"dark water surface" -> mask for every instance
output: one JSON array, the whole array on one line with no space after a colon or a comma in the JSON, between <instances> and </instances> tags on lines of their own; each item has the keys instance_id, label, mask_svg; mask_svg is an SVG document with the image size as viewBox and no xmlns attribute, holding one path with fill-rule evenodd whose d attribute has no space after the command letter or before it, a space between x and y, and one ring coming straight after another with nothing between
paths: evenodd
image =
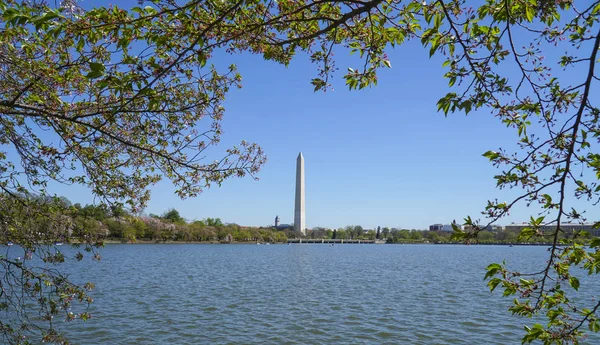
<instances>
[{"instance_id":1,"label":"dark water surface","mask_svg":"<svg viewBox=\"0 0 600 345\"><path fill-rule=\"evenodd\" d=\"M99 263L88 261L74 264L77 270L70 275L76 282L93 281L96 285L91 312L94 318L87 322L75 322L65 327L66 333L75 344L520 344L524 324L533 322L513 316L506 310L512 299L501 299L500 292L490 293L482 279L487 265L505 259L510 266L531 270L541 267L547 258L547 247L435 245L292 245L237 245L149 244L145 245L109 245L101 251L103 258ZM600 344L600 339L596 336L585 341L590 344Z\"/></svg>"}]
</instances>

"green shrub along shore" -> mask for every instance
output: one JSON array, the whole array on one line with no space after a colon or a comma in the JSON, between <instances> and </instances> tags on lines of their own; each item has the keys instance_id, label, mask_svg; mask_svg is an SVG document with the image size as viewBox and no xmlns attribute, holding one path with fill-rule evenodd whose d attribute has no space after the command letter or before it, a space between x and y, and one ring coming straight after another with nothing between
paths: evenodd
<instances>
[{"instance_id":1,"label":"green shrub along shore","mask_svg":"<svg viewBox=\"0 0 600 345\"><path fill-rule=\"evenodd\" d=\"M136 243L179 242L215 243L254 242L287 242L289 236L293 238L300 235L290 231L280 231L266 227L246 227L235 224L225 224L218 218L207 218L202 220L188 221L182 218L177 210L173 209L167 211L161 215L130 215L123 209L119 207L107 207L103 205L86 205L84 208L77 204L71 207L73 211L73 222L80 228L85 228L90 235L107 243L123 242Z\"/></svg>"}]
</instances>

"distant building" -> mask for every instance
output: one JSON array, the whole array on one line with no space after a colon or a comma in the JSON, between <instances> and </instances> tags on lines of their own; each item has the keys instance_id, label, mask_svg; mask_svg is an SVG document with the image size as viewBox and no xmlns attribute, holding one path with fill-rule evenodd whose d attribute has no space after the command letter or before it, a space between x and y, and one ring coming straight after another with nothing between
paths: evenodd
<instances>
[{"instance_id":1,"label":"distant building","mask_svg":"<svg viewBox=\"0 0 600 345\"><path fill-rule=\"evenodd\" d=\"M586 231L591 235L595 237L600 237L600 229L594 227L594 223L575 224L565 223L561 223L561 229L567 233L570 233L578 231ZM525 228L531 226L527 223L516 224L512 223L514 224L506 225L504 228L505 231L515 232L519 232ZM556 229L556 224L546 225L540 226L540 230L543 232L548 232L552 231Z\"/></svg>"},{"instance_id":2,"label":"distant building","mask_svg":"<svg viewBox=\"0 0 600 345\"><path fill-rule=\"evenodd\" d=\"M429 230L432 231L439 231L452 232L453 230L452 225L450 224L434 224L429 226ZM462 226L458 225L459 228Z\"/></svg>"},{"instance_id":3,"label":"distant building","mask_svg":"<svg viewBox=\"0 0 600 345\"><path fill-rule=\"evenodd\" d=\"M432 224L434 225L430 225L429 228L430 231L441 231L443 227L443 224Z\"/></svg>"},{"instance_id":4,"label":"distant building","mask_svg":"<svg viewBox=\"0 0 600 345\"><path fill-rule=\"evenodd\" d=\"M294 226L290 224L280 224L275 228L278 230L294 230Z\"/></svg>"},{"instance_id":5,"label":"distant building","mask_svg":"<svg viewBox=\"0 0 600 345\"><path fill-rule=\"evenodd\" d=\"M454 230L452 224L433 224L429 226L429 231L436 231L453 232ZM489 225L485 226L480 224L480 231L484 231L497 232L503 230L502 226L494 225ZM461 225L454 222L457 227L465 231L472 231L473 227L469 225Z\"/></svg>"},{"instance_id":6,"label":"distant building","mask_svg":"<svg viewBox=\"0 0 600 345\"><path fill-rule=\"evenodd\" d=\"M454 230L452 225L450 224L447 224L443 225L441 232L442 231L449 232L453 232ZM460 225L457 226L460 228Z\"/></svg>"},{"instance_id":7,"label":"distant building","mask_svg":"<svg viewBox=\"0 0 600 345\"><path fill-rule=\"evenodd\" d=\"M275 218L274 226L277 228L279 226L280 220L279 216L277 215Z\"/></svg>"},{"instance_id":8,"label":"distant building","mask_svg":"<svg viewBox=\"0 0 600 345\"><path fill-rule=\"evenodd\" d=\"M480 231L498 232L503 231L503 227L498 225L487 225L479 224L478 226ZM463 227L462 225L462 230L467 231L473 231L473 226L469 225L464 225Z\"/></svg>"}]
</instances>

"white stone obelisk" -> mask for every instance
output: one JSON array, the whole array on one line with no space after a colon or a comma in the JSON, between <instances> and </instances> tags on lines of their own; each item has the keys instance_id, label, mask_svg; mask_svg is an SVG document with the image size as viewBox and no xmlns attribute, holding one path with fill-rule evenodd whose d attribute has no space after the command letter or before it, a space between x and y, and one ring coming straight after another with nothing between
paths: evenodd
<instances>
[{"instance_id":1,"label":"white stone obelisk","mask_svg":"<svg viewBox=\"0 0 600 345\"><path fill-rule=\"evenodd\" d=\"M301 151L297 157L296 178L295 203L294 226L294 230L300 232L304 235L306 235L305 212L305 191L304 168L304 158Z\"/></svg>"}]
</instances>

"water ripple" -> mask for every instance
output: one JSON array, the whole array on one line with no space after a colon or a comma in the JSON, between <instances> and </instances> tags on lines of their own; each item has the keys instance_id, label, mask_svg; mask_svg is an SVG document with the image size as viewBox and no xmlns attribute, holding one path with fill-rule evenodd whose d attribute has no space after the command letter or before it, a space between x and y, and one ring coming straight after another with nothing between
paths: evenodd
<instances>
[{"instance_id":1,"label":"water ripple","mask_svg":"<svg viewBox=\"0 0 600 345\"><path fill-rule=\"evenodd\" d=\"M522 335L522 324L532 322L511 316L506 310L510 301L488 291L482 279L486 264L504 259L525 269L533 262L544 262L545 248L479 246L343 245L332 247L321 245L263 246L239 245L110 245L102 251L104 259L99 263L86 263L70 274L77 281L94 281L97 287L91 311L95 318L85 323L77 322L63 328L74 344L337 344L518 344ZM595 335L586 340L589 344L600 343L600 339Z\"/></svg>"}]
</instances>

